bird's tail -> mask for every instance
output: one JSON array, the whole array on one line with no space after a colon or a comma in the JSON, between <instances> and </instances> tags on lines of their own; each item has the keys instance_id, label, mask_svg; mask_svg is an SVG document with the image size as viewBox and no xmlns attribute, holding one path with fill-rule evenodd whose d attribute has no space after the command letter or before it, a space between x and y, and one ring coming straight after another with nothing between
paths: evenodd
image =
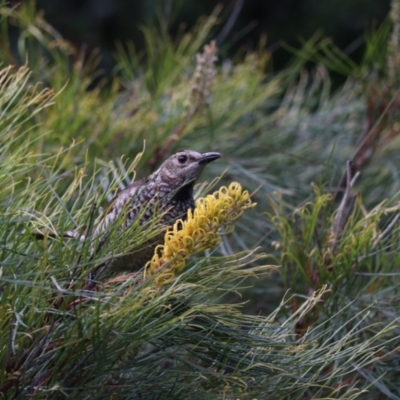
<instances>
[{"instance_id":1,"label":"bird's tail","mask_svg":"<svg viewBox=\"0 0 400 400\"><path fill-rule=\"evenodd\" d=\"M64 237L65 238L77 239L82 240L82 236L83 236L79 231L75 230L71 230L60 233L48 231L48 232L43 233L38 231L33 232L33 236L37 239L42 241L45 237L56 238Z\"/></svg>"}]
</instances>

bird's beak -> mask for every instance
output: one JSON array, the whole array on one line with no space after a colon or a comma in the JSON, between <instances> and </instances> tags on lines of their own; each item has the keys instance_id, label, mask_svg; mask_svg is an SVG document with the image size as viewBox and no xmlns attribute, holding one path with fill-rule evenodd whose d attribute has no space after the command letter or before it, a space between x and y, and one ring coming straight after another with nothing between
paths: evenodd
<instances>
[{"instance_id":1,"label":"bird's beak","mask_svg":"<svg viewBox=\"0 0 400 400\"><path fill-rule=\"evenodd\" d=\"M209 152L202 154L202 155L198 161L199 164L206 164L217 159L221 157L221 154L217 152Z\"/></svg>"}]
</instances>

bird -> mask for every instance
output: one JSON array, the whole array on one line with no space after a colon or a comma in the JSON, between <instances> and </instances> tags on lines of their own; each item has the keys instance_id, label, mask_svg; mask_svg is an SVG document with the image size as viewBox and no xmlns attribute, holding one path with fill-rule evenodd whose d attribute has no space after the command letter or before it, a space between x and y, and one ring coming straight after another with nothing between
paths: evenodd
<instances>
[{"instance_id":1,"label":"bird","mask_svg":"<svg viewBox=\"0 0 400 400\"><path fill-rule=\"evenodd\" d=\"M124 271L132 272L140 270L151 258L158 244L162 244L165 229L172 226L179 219L185 220L188 210L195 209L195 203L193 195L194 185L200 176L205 166L211 162L221 157L221 153L215 152L200 153L193 150L182 150L166 159L155 172L144 178L134 182L118 193L114 197L105 208L103 213L95 223L90 231L88 229L82 233L77 230L66 231L61 235L54 233L43 234L35 231L35 237L42 240L45 236L54 237L60 236L77 239L83 242L89 239L91 243L91 252L92 256L98 253L107 240L116 221L118 221L117 235L134 224L141 226L157 218L157 228L163 227L162 232L147 242L142 243L131 252L114 257L104 264L96 269L97 273L91 274L91 279L98 279L100 275L99 270Z\"/></svg>"}]
</instances>

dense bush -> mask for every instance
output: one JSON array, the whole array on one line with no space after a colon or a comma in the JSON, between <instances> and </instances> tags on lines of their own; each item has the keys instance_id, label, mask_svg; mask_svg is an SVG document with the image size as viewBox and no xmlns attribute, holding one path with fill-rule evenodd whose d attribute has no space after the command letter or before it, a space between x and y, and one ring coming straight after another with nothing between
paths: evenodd
<instances>
[{"instance_id":1,"label":"dense bush","mask_svg":"<svg viewBox=\"0 0 400 400\"><path fill-rule=\"evenodd\" d=\"M173 42L162 27L144 30L147 47L143 56L127 43L119 44L118 67L112 79L94 86L96 59L85 60L28 4L1 8L3 36L0 46L2 67L0 77L0 208L1 265L0 270L0 392L4 398L266 398L270 399L343 398L399 398L399 248L398 157L399 151L398 74L400 15L397 2L392 3L392 21L367 36L367 50L362 65L354 65L327 40L315 37L296 53L292 63L280 74L268 74L270 57L263 47L239 61L217 60L218 50L209 33L217 17L202 19L194 30ZM185 258L164 258L138 273L110 276L93 290L86 290L85 281L90 271L122 246L91 256L88 244L60 238L37 241L32 232L61 232L89 224L116 191L153 170L166 156L182 148L220 151L224 158L210 165L204 176L212 184L199 186L198 198L227 185L209 201L213 212L208 217L235 215L232 220L221 218L211 231L205 230L205 241L185 250ZM18 56L10 52L7 38L8 24L19 26ZM330 70L347 75L347 82L339 89L331 91ZM131 243L144 239L153 232L147 229L128 232ZM166 264L173 277L164 281ZM315 61L315 68L303 68L307 61ZM230 224L243 213L232 233Z\"/></svg>"}]
</instances>

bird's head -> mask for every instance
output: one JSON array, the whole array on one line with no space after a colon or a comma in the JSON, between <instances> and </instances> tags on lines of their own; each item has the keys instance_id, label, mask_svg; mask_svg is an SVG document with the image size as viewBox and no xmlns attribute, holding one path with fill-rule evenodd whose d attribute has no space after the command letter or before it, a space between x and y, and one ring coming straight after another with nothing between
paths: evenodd
<instances>
[{"instance_id":1,"label":"bird's head","mask_svg":"<svg viewBox=\"0 0 400 400\"><path fill-rule=\"evenodd\" d=\"M194 183L199 177L207 164L221 157L220 153L214 152L201 153L191 150L184 150L176 153L163 162L159 169L156 172L161 180L168 183L171 187L178 188L188 183Z\"/></svg>"}]
</instances>

